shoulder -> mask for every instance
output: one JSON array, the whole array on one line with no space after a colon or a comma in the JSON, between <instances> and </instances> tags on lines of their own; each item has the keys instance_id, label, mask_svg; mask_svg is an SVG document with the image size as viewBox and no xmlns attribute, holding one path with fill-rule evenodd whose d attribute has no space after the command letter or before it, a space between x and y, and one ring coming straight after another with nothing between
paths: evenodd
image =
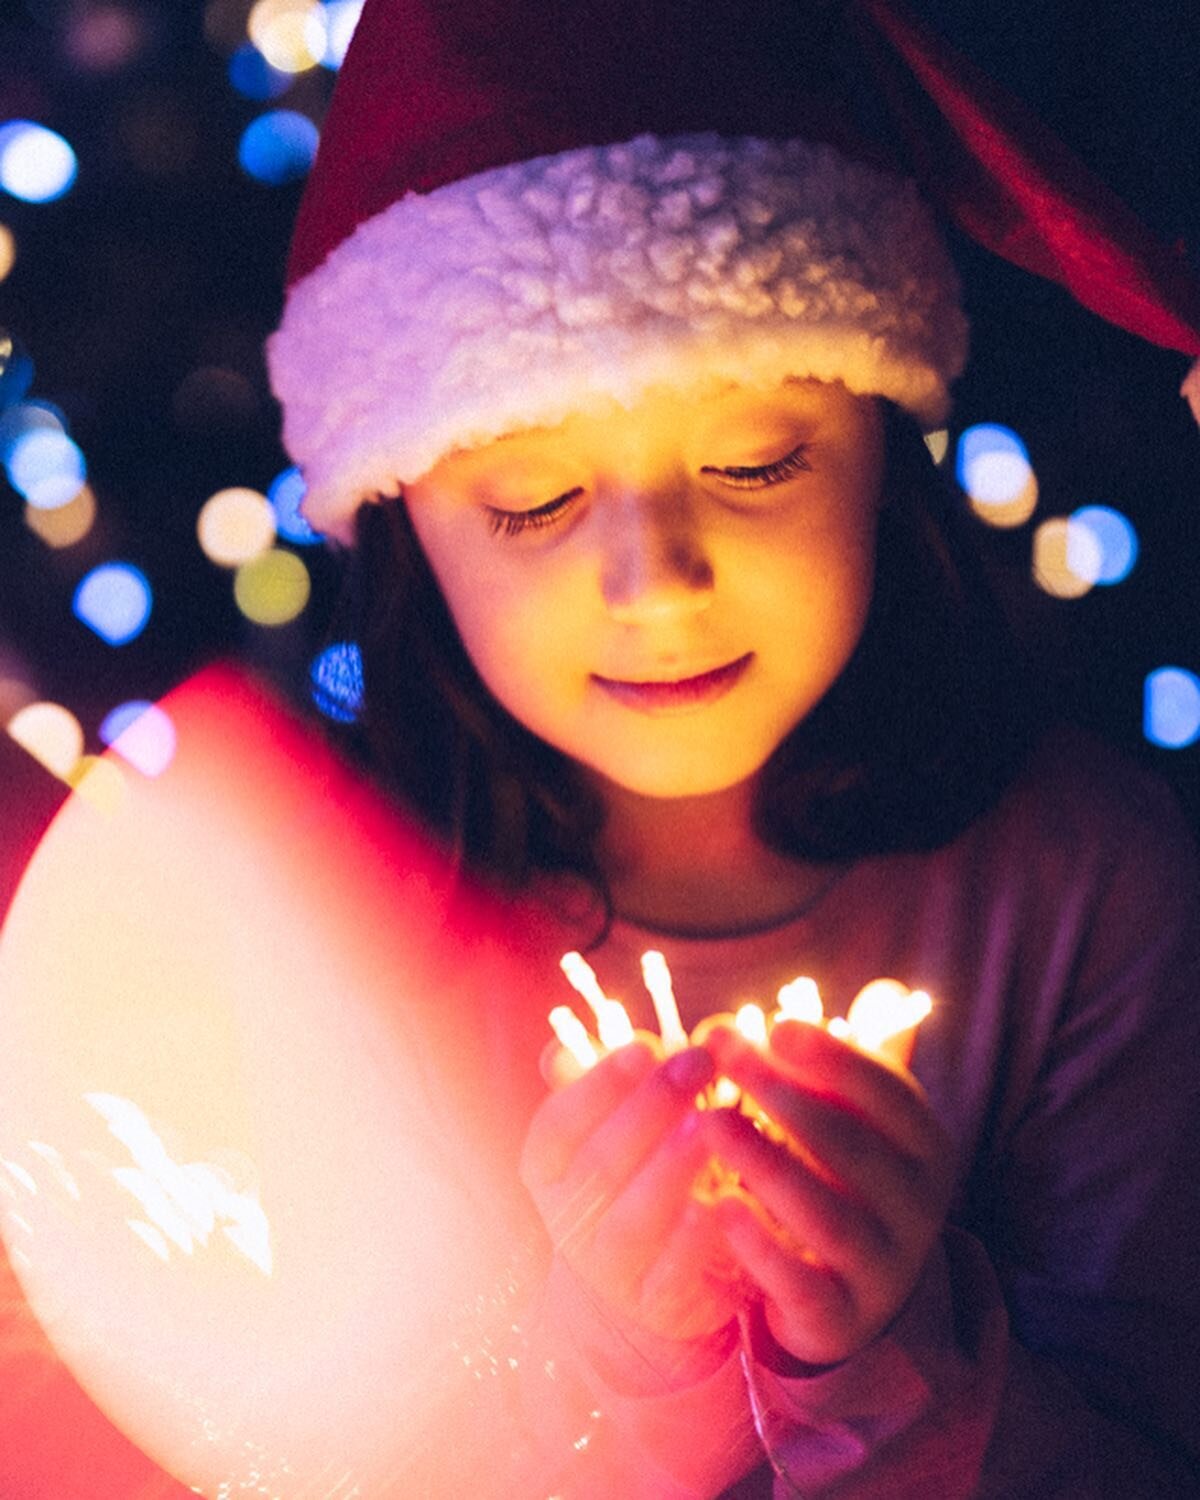
<instances>
[{"instance_id":1,"label":"shoulder","mask_svg":"<svg viewBox=\"0 0 1200 1500\"><path fill-rule=\"evenodd\" d=\"M1043 735L1007 792L977 826L976 833L989 843L1022 846L1050 872L1061 865L1077 877L1087 871L1096 876L1123 867L1170 870L1184 882L1197 865L1197 839L1172 788L1161 778L1100 738L1068 725L1057 725Z\"/></svg>"}]
</instances>

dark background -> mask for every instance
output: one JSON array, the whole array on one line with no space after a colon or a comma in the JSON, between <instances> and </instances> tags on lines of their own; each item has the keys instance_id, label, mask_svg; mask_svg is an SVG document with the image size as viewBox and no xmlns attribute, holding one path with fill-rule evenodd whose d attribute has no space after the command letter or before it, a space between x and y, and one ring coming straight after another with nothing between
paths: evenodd
<instances>
[{"instance_id":1,"label":"dark background","mask_svg":"<svg viewBox=\"0 0 1200 1500\"><path fill-rule=\"evenodd\" d=\"M35 696L65 703L80 719L92 750L103 714L126 698L154 698L203 661L232 653L258 665L301 694L338 586L335 560L318 547L302 551L315 585L311 604L291 626L251 626L233 604L230 574L205 559L195 538L196 513L213 491L240 484L263 490L286 465L260 351L279 314L285 250L301 184L268 187L245 176L236 159L241 131L261 111L284 106L320 120L336 75L323 67L299 76L282 97L258 104L236 93L227 76L228 53L243 37L248 0L0 0L0 120L27 116L62 132L79 154L79 180L59 202L27 205L0 191L0 221L16 235L18 262L0 286L0 327L16 335L36 364L31 396L57 403L87 458L100 515L86 539L53 551L24 524L24 503L0 475L0 681L20 679ZM972 421L1003 421L1023 435L1040 482L1040 507L1032 522L1010 533L979 526L980 538L1013 621L1047 668L1063 710L1169 776L1200 821L1200 745L1170 752L1147 744L1142 733L1143 678L1163 664L1199 671L1200 434L1176 391L1187 359L1146 346L1077 309L1067 296L955 241L974 330L972 366L958 388L952 436ZM1200 266L1200 7L1161 0L1131 6L1111 0L1013 0L982 7L946 0L915 0L914 9L1023 98L1169 243L1182 240ZM1071 601L1048 598L1030 580L1031 531L1040 520L1092 503L1115 505L1139 530L1141 558L1127 581ZM89 568L113 558L137 564L152 582L156 608L144 633L124 647L109 647L71 616L72 590ZM140 38L123 59L101 44L116 33Z\"/></svg>"}]
</instances>

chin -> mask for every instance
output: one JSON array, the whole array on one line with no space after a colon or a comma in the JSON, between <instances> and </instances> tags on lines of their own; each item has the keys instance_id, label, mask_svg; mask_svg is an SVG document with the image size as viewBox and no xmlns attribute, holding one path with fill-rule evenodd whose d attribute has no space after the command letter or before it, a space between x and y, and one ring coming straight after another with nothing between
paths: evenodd
<instances>
[{"instance_id":1,"label":"chin","mask_svg":"<svg viewBox=\"0 0 1200 1500\"><path fill-rule=\"evenodd\" d=\"M641 796L666 800L714 796L741 784L756 775L769 757L768 750L757 756L742 754L718 761L714 759L674 761L667 758L657 761L647 757L618 762L613 760L600 765L593 761L592 766L600 775L625 791Z\"/></svg>"}]
</instances>

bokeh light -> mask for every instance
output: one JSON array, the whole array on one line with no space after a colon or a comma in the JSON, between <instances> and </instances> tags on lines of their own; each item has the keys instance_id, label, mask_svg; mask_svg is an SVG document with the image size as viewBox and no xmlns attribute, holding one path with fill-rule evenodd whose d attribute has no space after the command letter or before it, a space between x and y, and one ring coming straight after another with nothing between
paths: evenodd
<instances>
[{"instance_id":1,"label":"bokeh light","mask_svg":"<svg viewBox=\"0 0 1200 1500\"><path fill-rule=\"evenodd\" d=\"M276 526L280 535L287 541L301 545L310 545L322 541L322 535L311 527L299 511L306 492L306 485L301 471L294 466L281 472L272 483L268 490L268 498L274 512Z\"/></svg>"},{"instance_id":2,"label":"bokeh light","mask_svg":"<svg viewBox=\"0 0 1200 1500\"><path fill-rule=\"evenodd\" d=\"M52 509L69 503L79 494L87 479L87 468L83 453L67 433L48 427L33 427L15 439L8 448L4 463L11 484L33 508Z\"/></svg>"},{"instance_id":3,"label":"bokeh light","mask_svg":"<svg viewBox=\"0 0 1200 1500\"><path fill-rule=\"evenodd\" d=\"M111 74L134 60L144 48L150 36L145 16L140 11L115 3L97 3L93 1L72 11L64 40L64 50L68 61L78 68L96 74Z\"/></svg>"},{"instance_id":4,"label":"bokeh light","mask_svg":"<svg viewBox=\"0 0 1200 1500\"><path fill-rule=\"evenodd\" d=\"M65 419L60 411L48 402L40 401L21 401L0 413L0 461L6 464L15 445L25 434L35 430L44 430L66 433Z\"/></svg>"},{"instance_id":5,"label":"bokeh light","mask_svg":"<svg viewBox=\"0 0 1200 1500\"><path fill-rule=\"evenodd\" d=\"M114 646L126 644L141 635L149 619L154 605L150 583L139 569L127 563L114 562L100 565L87 574L76 588L72 604L74 615L105 642Z\"/></svg>"},{"instance_id":6,"label":"bokeh light","mask_svg":"<svg viewBox=\"0 0 1200 1500\"><path fill-rule=\"evenodd\" d=\"M307 116L291 110L275 110L260 116L248 125L242 135L238 151L239 164L249 177L268 185L281 185L301 178L308 172L315 157L319 140L318 128Z\"/></svg>"},{"instance_id":7,"label":"bokeh light","mask_svg":"<svg viewBox=\"0 0 1200 1500\"><path fill-rule=\"evenodd\" d=\"M1006 528L1022 525L1034 514L1038 499L1037 481L1024 443L1017 433L1002 424L988 423L969 426L959 437L956 455L956 477L975 514L989 525Z\"/></svg>"},{"instance_id":8,"label":"bokeh light","mask_svg":"<svg viewBox=\"0 0 1200 1500\"><path fill-rule=\"evenodd\" d=\"M338 642L327 647L314 659L310 671L311 700L322 714L338 723L354 723L362 708L364 692L363 667L360 648L354 642Z\"/></svg>"},{"instance_id":9,"label":"bokeh light","mask_svg":"<svg viewBox=\"0 0 1200 1500\"><path fill-rule=\"evenodd\" d=\"M34 376L34 366L32 360L20 343L7 329L0 328L0 409L12 406L22 401L32 384Z\"/></svg>"},{"instance_id":10,"label":"bokeh light","mask_svg":"<svg viewBox=\"0 0 1200 1500\"><path fill-rule=\"evenodd\" d=\"M220 428L231 428L251 424L258 412L259 400L252 382L239 371L218 366L205 365L190 371L176 389L172 399L172 414L177 425L185 431L197 432Z\"/></svg>"},{"instance_id":11,"label":"bokeh light","mask_svg":"<svg viewBox=\"0 0 1200 1500\"><path fill-rule=\"evenodd\" d=\"M1090 533L1084 530L1073 533L1068 518L1058 517L1043 522L1034 532L1032 552L1032 576L1038 587L1051 596L1062 599L1078 598L1088 593L1093 586L1091 576L1100 566L1100 549ZM1075 571L1077 563L1083 571Z\"/></svg>"},{"instance_id":12,"label":"bokeh light","mask_svg":"<svg viewBox=\"0 0 1200 1500\"><path fill-rule=\"evenodd\" d=\"M341 67L363 8L363 0L327 0L325 7L326 28L328 41L323 61L325 66L335 69Z\"/></svg>"},{"instance_id":13,"label":"bokeh light","mask_svg":"<svg viewBox=\"0 0 1200 1500\"><path fill-rule=\"evenodd\" d=\"M97 515L97 502L93 490L86 482L73 499L66 504L52 509L43 509L27 504L24 511L25 524L49 547L59 550L75 545L91 531Z\"/></svg>"},{"instance_id":14,"label":"bokeh light","mask_svg":"<svg viewBox=\"0 0 1200 1500\"><path fill-rule=\"evenodd\" d=\"M11 272L16 262L16 241L11 229L6 225L0 222L0 281L4 280Z\"/></svg>"},{"instance_id":15,"label":"bokeh light","mask_svg":"<svg viewBox=\"0 0 1200 1500\"><path fill-rule=\"evenodd\" d=\"M66 779L79 796L103 813L111 815L118 811L124 800L127 792L125 775L119 766L99 756L85 755L79 760Z\"/></svg>"},{"instance_id":16,"label":"bokeh light","mask_svg":"<svg viewBox=\"0 0 1200 1500\"><path fill-rule=\"evenodd\" d=\"M925 434L924 440L935 464L940 465L946 457L949 445L949 433L947 429L941 429Z\"/></svg>"},{"instance_id":17,"label":"bokeh light","mask_svg":"<svg viewBox=\"0 0 1200 1500\"><path fill-rule=\"evenodd\" d=\"M235 568L264 553L274 543L276 532L275 513L267 497L258 491L244 487L230 487L211 496L202 507L197 518L197 533L201 548L209 559L220 566Z\"/></svg>"},{"instance_id":18,"label":"bokeh light","mask_svg":"<svg viewBox=\"0 0 1200 1500\"><path fill-rule=\"evenodd\" d=\"M311 590L310 576L303 560L294 553L285 549L273 548L239 567L234 578L234 595L237 606L243 615L253 623L266 626L281 626L297 618L307 605Z\"/></svg>"},{"instance_id":19,"label":"bokeh light","mask_svg":"<svg viewBox=\"0 0 1200 1500\"><path fill-rule=\"evenodd\" d=\"M56 132L29 120L13 120L0 127L0 187L14 197L30 203L46 203L62 197L73 185L77 174L77 157L68 142Z\"/></svg>"},{"instance_id":20,"label":"bokeh light","mask_svg":"<svg viewBox=\"0 0 1200 1500\"><path fill-rule=\"evenodd\" d=\"M1129 519L1112 507L1093 505L1079 508L1070 517L1068 523L1068 561L1073 571L1093 583L1113 586L1127 578L1137 559L1139 547L1136 531Z\"/></svg>"},{"instance_id":21,"label":"bokeh light","mask_svg":"<svg viewBox=\"0 0 1200 1500\"><path fill-rule=\"evenodd\" d=\"M252 42L245 42L231 55L228 66L228 74L232 87L242 96L255 101L263 102L276 98L292 85L293 75L273 67Z\"/></svg>"},{"instance_id":22,"label":"bokeh light","mask_svg":"<svg viewBox=\"0 0 1200 1500\"><path fill-rule=\"evenodd\" d=\"M84 752L84 734L79 721L70 710L59 704L42 700L23 707L8 720L7 729L10 736L52 773L63 779L68 778Z\"/></svg>"},{"instance_id":23,"label":"bokeh light","mask_svg":"<svg viewBox=\"0 0 1200 1500\"><path fill-rule=\"evenodd\" d=\"M271 67L286 73L299 73L312 68L323 60L328 46L325 9L317 0L256 0L247 19L247 31L251 41Z\"/></svg>"},{"instance_id":24,"label":"bokeh light","mask_svg":"<svg viewBox=\"0 0 1200 1500\"><path fill-rule=\"evenodd\" d=\"M1144 687L1143 730L1146 740L1163 748L1178 749L1194 744L1200 737L1200 677L1185 668L1166 666L1147 674Z\"/></svg>"},{"instance_id":25,"label":"bokeh light","mask_svg":"<svg viewBox=\"0 0 1200 1500\"><path fill-rule=\"evenodd\" d=\"M157 777L169 766L175 754L176 736L174 725L169 715L156 705L144 700L131 700L112 709L102 721L99 730L101 740L146 777Z\"/></svg>"}]
</instances>

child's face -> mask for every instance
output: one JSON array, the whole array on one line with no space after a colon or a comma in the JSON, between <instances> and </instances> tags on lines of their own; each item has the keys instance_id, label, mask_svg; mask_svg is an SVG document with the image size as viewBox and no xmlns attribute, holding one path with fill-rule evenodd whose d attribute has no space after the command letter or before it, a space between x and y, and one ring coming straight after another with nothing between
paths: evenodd
<instances>
[{"instance_id":1,"label":"child's face","mask_svg":"<svg viewBox=\"0 0 1200 1500\"><path fill-rule=\"evenodd\" d=\"M545 741L628 790L662 798L721 792L753 775L839 676L862 634L872 590L882 463L882 425L877 406L834 385L805 380L767 391L731 386L701 398L655 393L631 411L618 407L450 455L406 491L412 521L469 654L486 686L507 710Z\"/></svg>"}]
</instances>

